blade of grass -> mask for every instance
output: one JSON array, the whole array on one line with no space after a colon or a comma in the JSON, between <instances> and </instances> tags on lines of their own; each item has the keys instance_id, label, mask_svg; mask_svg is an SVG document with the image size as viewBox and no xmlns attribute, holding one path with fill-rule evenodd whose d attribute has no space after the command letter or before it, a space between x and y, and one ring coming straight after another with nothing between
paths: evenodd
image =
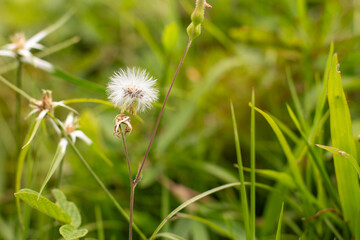
<instances>
[{"instance_id":1,"label":"blade of grass","mask_svg":"<svg viewBox=\"0 0 360 240\"><path fill-rule=\"evenodd\" d=\"M333 153L334 155L337 154L343 157L345 161L350 161L350 162L355 169L357 173L359 178L360 178L360 169L359 165L354 157L347 153L337 148L332 147L318 144L315 145L323 149Z\"/></svg>"},{"instance_id":2,"label":"blade of grass","mask_svg":"<svg viewBox=\"0 0 360 240\"><path fill-rule=\"evenodd\" d=\"M251 235L250 228L251 224L249 216L249 210L248 206L246 189L244 183L244 178L243 165L242 161L240 143L239 139L235 114L232 102L230 103L232 118L234 133L235 145L237 158L239 175L241 186L240 185L241 200L241 204L243 219L246 236L247 239L251 239Z\"/></svg>"},{"instance_id":3,"label":"blade of grass","mask_svg":"<svg viewBox=\"0 0 360 240\"><path fill-rule=\"evenodd\" d=\"M356 159L357 159L357 155L355 143L352 134L351 118L345 94L343 90L339 68L339 62L337 54L333 54L328 82L328 99L330 111L330 129L332 142L332 146L348 153ZM339 194L344 215L345 221L349 221L350 228L354 234L357 228L356 223L359 214L360 206L358 203L360 202L359 185L357 173L349 161L345 161L342 157L335 153L334 160L335 170Z\"/></svg>"},{"instance_id":4,"label":"blade of grass","mask_svg":"<svg viewBox=\"0 0 360 240\"><path fill-rule=\"evenodd\" d=\"M165 238L173 240L186 240L186 239L181 237L177 235L172 233L164 232L165 233L160 233L156 235L154 239L162 237L163 238Z\"/></svg>"},{"instance_id":5,"label":"blade of grass","mask_svg":"<svg viewBox=\"0 0 360 240\"><path fill-rule=\"evenodd\" d=\"M170 213L159 225L155 230L151 236L149 240L151 240L155 239L155 238L158 233L167 222L174 216L183 209L189 205L197 201L202 198L212 194L219 191L229 188L242 185L238 182L234 183L232 183L223 185L212 189L202 193L186 201L179 206Z\"/></svg>"},{"instance_id":6,"label":"blade of grass","mask_svg":"<svg viewBox=\"0 0 360 240\"><path fill-rule=\"evenodd\" d=\"M295 108L296 114L299 120L300 124L300 125L305 132L307 131L308 127L305 121L305 118L303 108L301 104L295 88L295 86L292 77L290 67L288 67L286 68L286 72L289 88Z\"/></svg>"},{"instance_id":7,"label":"blade of grass","mask_svg":"<svg viewBox=\"0 0 360 240\"><path fill-rule=\"evenodd\" d=\"M276 240L280 240L281 238L281 233L283 213L284 207L284 203L282 203L282 205L279 218L278 226L276 236Z\"/></svg>"},{"instance_id":8,"label":"blade of grass","mask_svg":"<svg viewBox=\"0 0 360 240\"><path fill-rule=\"evenodd\" d=\"M106 88L102 86L97 84L80 78L66 72L58 68L54 68L53 71L48 72L52 75L60 78L66 81L83 88L86 89L92 90L100 93L105 94ZM44 69L42 69L46 71L48 70Z\"/></svg>"},{"instance_id":9,"label":"blade of grass","mask_svg":"<svg viewBox=\"0 0 360 240\"><path fill-rule=\"evenodd\" d=\"M326 102L327 96L327 82L329 75L334 48L334 44L332 43L331 43L329 52L327 60L323 78L323 84L322 88L321 93L318 100L318 104L315 111L315 115L313 123L313 126L311 130L310 136L316 135L316 132L318 132L319 125L320 125L323 113L323 110Z\"/></svg>"},{"instance_id":10,"label":"blade of grass","mask_svg":"<svg viewBox=\"0 0 360 240\"><path fill-rule=\"evenodd\" d=\"M339 205L340 203L337 193L333 186L329 176L326 171L321 161L317 156L314 150L314 149L313 145L310 145L300 124L294 113L290 107L291 106L287 105L287 109L289 113L290 117L293 121L301 136L304 142L307 146L311 156L311 158L315 164L322 178L325 182L328 191L331 195L336 203Z\"/></svg>"},{"instance_id":11,"label":"blade of grass","mask_svg":"<svg viewBox=\"0 0 360 240\"><path fill-rule=\"evenodd\" d=\"M251 128L250 133L251 131L250 138L250 163L251 169L250 176L251 180L250 199L250 225L251 239L256 239L255 232L256 234L256 227L255 223L256 217L256 189L255 185L256 181L255 172L255 108L254 110L255 102L255 93L253 88L252 92L252 96L251 101L252 105L251 110Z\"/></svg>"},{"instance_id":12,"label":"blade of grass","mask_svg":"<svg viewBox=\"0 0 360 240\"><path fill-rule=\"evenodd\" d=\"M180 213L179 212L176 216L177 218L181 218L190 219L200 222L212 229L220 233L229 238L234 238L233 234L232 234L226 229L222 227L207 219L200 217L188 214Z\"/></svg>"},{"instance_id":13,"label":"blade of grass","mask_svg":"<svg viewBox=\"0 0 360 240\"><path fill-rule=\"evenodd\" d=\"M25 160L28 152L30 145L31 144L27 145L23 148L21 150L17 160L16 172L15 179L15 191L13 192L17 192L20 190L21 186L21 181L23 170ZM18 217L21 227L24 228L23 219L21 211L20 199L16 198L16 205ZM30 138L34 128L35 128L36 122L37 121L34 121L28 132L24 142L30 141L29 140Z\"/></svg>"},{"instance_id":14,"label":"blade of grass","mask_svg":"<svg viewBox=\"0 0 360 240\"><path fill-rule=\"evenodd\" d=\"M103 240L105 239L104 234L104 229L102 216L101 209L99 205L97 205L95 206L95 210L96 224L97 230L98 236L97 234L98 240Z\"/></svg>"},{"instance_id":15,"label":"blade of grass","mask_svg":"<svg viewBox=\"0 0 360 240\"><path fill-rule=\"evenodd\" d=\"M297 187L304 195L303 194L304 201L310 201L318 205L319 205L319 203L317 199L306 189L304 182L301 175L301 172L297 164L295 157L292 152L290 147L287 142L284 136L279 128L272 118L265 112L256 107L254 107L256 111L260 113L267 121L272 128L274 132L277 137L280 144L285 154L289 164L289 167L291 171L295 183Z\"/></svg>"}]
</instances>

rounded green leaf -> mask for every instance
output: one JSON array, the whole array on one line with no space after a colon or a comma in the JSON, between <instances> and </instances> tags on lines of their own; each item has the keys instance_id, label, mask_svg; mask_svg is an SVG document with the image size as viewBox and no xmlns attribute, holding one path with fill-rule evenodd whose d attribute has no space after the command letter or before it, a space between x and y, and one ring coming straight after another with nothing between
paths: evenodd
<instances>
[{"instance_id":1,"label":"rounded green leaf","mask_svg":"<svg viewBox=\"0 0 360 240\"><path fill-rule=\"evenodd\" d=\"M34 191L30 189L21 189L16 193L14 194L16 198L18 198L22 200L34 208L47 215L63 223L71 223L71 219L70 216L57 205L46 198L42 196L39 196L38 192Z\"/></svg>"},{"instance_id":2,"label":"rounded green leaf","mask_svg":"<svg viewBox=\"0 0 360 240\"><path fill-rule=\"evenodd\" d=\"M172 23L172 24L167 25L164 30L162 38L162 43L166 52L171 52L174 48L175 47L178 40L178 27L176 23Z\"/></svg>"},{"instance_id":3,"label":"rounded green leaf","mask_svg":"<svg viewBox=\"0 0 360 240\"><path fill-rule=\"evenodd\" d=\"M86 229L81 229L77 230L74 226L68 225L62 225L59 230L60 234L64 237L65 240L75 240L84 237L88 232L88 230Z\"/></svg>"}]
</instances>

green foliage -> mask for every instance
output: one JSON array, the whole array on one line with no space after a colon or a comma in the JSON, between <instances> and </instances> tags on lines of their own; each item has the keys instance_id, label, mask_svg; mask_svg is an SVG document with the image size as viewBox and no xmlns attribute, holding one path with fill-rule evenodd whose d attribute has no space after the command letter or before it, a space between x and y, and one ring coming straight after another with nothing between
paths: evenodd
<instances>
[{"instance_id":1,"label":"green foliage","mask_svg":"<svg viewBox=\"0 0 360 240\"><path fill-rule=\"evenodd\" d=\"M113 136L114 118L119 113L107 99L105 90L110 76L120 68L136 66L147 68L158 81L160 97L153 110L134 117L131 122L134 130L127 138L131 169L135 172L143 155L158 112L189 37L186 27L190 25L189 34L200 34L192 43L167 104L145 166L142 180L135 190L134 239L236 239L253 239L360 239L359 178L359 156L360 144L356 141L360 132L359 82L359 6L348 1L329 1L281 0L267 1L237 0L207 1L213 8L204 8L205 1L187 0L153 0L148 4L141 0L121 1L102 0L80 1L21 1L1 0L0 51L9 43L9 37L16 32L24 32L27 39L44 29L45 36L40 42L45 49L32 50L33 55L49 63L51 69L26 61L19 75L18 59L0 56L0 239L78 239L86 233L88 239L125 239L128 233L129 177L121 140ZM94 142L90 147L79 141L74 145L69 141L64 158L57 147L60 139L66 136L53 127L51 117L64 120L69 109L58 108L43 118L24 118L33 110L29 105L34 97L41 95L41 89L53 90L53 100L72 106L81 120L79 128ZM45 198L50 190L61 187L71 202L55 189L56 204ZM49 210L68 219L65 223L40 213ZM22 95L20 118L16 117L16 94ZM14 86L18 75L22 76L22 87ZM58 233L59 221L65 224ZM234 143L234 129L239 137ZM40 189L40 193L25 189ZM240 176L246 184L241 187ZM228 108L231 99L234 109ZM22 124L17 130L16 120ZM241 144L241 158L238 162Z\"/></svg>"},{"instance_id":2,"label":"green foliage","mask_svg":"<svg viewBox=\"0 0 360 240\"><path fill-rule=\"evenodd\" d=\"M84 237L88 232L88 230L86 229L79 229L79 230L75 227L71 225L64 225L60 227L59 231L62 236L63 236L65 240L75 240Z\"/></svg>"},{"instance_id":3,"label":"green foliage","mask_svg":"<svg viewBox=\"0 0 360 240\"><path fill-rule=\"evenodd\" d=\"M328 97L330 112L330 124L332 144L334 148L339 148L357 159L357 155L356 146L353 138L350 113L345 95L343 91L340 71L340 67L337 54L334 54L332 59L328 82ZM350 161L345 161L342 157L335 153L334 158L335 171L337 179L339 195L344 213L345 220L349 221L353 232L356 233L358 216L360 213L359 205L357 203L360 199L360 192L357 173L355 169ZM355 235L358 239L360 237Z\"/></svg>"},{"instance_id":4,"label":"green foliage","mask_svg":"<svg viewBox=\"0 0 360 240\"><path fill-rule=\"evenodd\" d=\"M16 193L15 192L15 197L16 197L22 200L34 208L43 213L63 223L71 223L72 220L68 213L58 205L55 204L46 198L41 196L36 192L30 189L22 189Z\"/></svg>"}]
</instances>

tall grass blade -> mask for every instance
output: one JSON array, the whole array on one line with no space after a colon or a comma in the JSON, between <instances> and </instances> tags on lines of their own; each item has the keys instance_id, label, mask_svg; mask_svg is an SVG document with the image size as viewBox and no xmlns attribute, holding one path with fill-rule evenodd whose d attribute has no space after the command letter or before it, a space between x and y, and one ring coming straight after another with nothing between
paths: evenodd
<instances>
[{"instance_id":1,"label":"tall grass blade","mask_svg":"<svg viewBox=\"0 0 360 240\"><path fill-rule=\"evenodd\" d=\"M281 238L281 232L282 226L281 228L282 224L283 213L284 207L284 203L282 203L282 205L279 218L278 226L276 236L276 240L280 240Z\"/></svg>"},{"instance_id":2,"label":"tall grass blade","mask_svg":"<svg viewBox=\"0 0 360 240\"><path fill-rule=\"evenodd\" d=\"M170 213L159 225L155 230L151 236L150 239L151 240L155 239L157 234L168 221L179 212L186 207L191 204L197 201L202 198L212 194L219 191L229 188L241 185L239 182L235 182L237 183L232 183L223 185L212 189L202 193L186 201L179 206Z\"/></svg>"},{"instance_id":3,"label":"tall grass blade","mask_svg":"<svg viewBox=\"0 0 360 240\"><path fill-rule=\"evenodd\" d=\"M97 84L80 78L66 72L60 69L56 68L54 70L49 72L52 75L60 78L66 81L83 88L86 89L95 91L100 93L105 94L106 88L102 86ZM47 70L45 69L44 69L45 71Z\"/></svg>"},{"instance_id":4,"label":"tall grass blade","mask_svg":"<svg viewBox=\"0 0 360 240\"><path fill-rule=\"evenodd\" d=\"M246 239L251 239L251 234L250 230L251 224L249 214L249 210L248 206L246 189L244 183L244 178L243 165L242 161L240 143L238 133L237 125L236 121L235 114L232 102L230 103L231 109L232 118L234 133L235 145L237 158L239 175L241 186L240 185L241 201L241 205L243 217L244 226L246 234Z\"/></svg>"},{"instance_id":5,"label":"tall grass blade","mask_svg":"<svg viewBox=\"0 0 360 240\"><path fill-rule=\"evenodd\" d=\"M301 172L297 164L295 157L292 152L290 147L287 142L283 134L273 119L268 114L256 107L255 106L255 110L261 114L267 121L270 125L275 133L284 152L288 161L291 172L294 179L294 181L298 189L304 194L303 197L305 201L310 201L316 204L319 204L318 200L306 189L303 179L301 175Z\"/></svg>"},{"instance_id":6,"label":"tall grass blade","mask_svg":"<svg viewBox=\"0 0 360 240\"><path fill-rule=\"evenodd\" d=\"M339 63L337 54L333 54L328 82L328 99L330 111L330 125L332 144L333 147L340 149L357 159L357 153L355 143L352 134L351 118L346 98L343 89L341 79L341 74L339 70ZM357 230L356 222L358 218L360 206L358 203L360 202L360 198L358 177L356 171L349 161L344 161L343 157L335 153L334 160L335 170L339 194L344 215L345 221L349 221L350 227L353 233Z\"/></svg>"},{"instance_id":7,"label":"tall grass blade","mask_svg":"<svg viewBox=\"0 0 360 240\"><path fill-rule=\"evenodd\" d=\"M256 224L255 226L256 220L256 198L255 193L256 195L256 189L255 185L256 181L255 172L255 108L254 110L255 102L255 93L253 88L252 92L251 105L251 128L250 133L251 131L250 138L250 166L251 170L250 175L251 180L250 197L250 225L251 239L256 239L255 232L256 234ZM233 113L233 118L235 118L235 116Z\"/></svg>"}]
</instances>

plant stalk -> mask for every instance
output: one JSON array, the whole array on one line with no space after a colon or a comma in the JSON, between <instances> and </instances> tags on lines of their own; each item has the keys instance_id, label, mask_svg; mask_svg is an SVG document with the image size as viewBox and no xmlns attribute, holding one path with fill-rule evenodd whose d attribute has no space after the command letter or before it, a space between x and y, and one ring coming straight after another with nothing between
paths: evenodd
<instances>
[{"instance_id":1,"label":"plant stalk","mask_svg":"<svg viewBox=\"0 0 360 240\"><path fill-rule=\"evenodd\" d=\"M193 38L190 37L186 47L184 53L175 73L167 93L163 102L163 104L159 114L158 118L151 136L151 138L148 146L143 159L139 168L136 176L134 181L135 187L139 181L140 181L141 177L142 170L148 155L153 141L159 125L163 112L169 96L172 88L182 65L190 47L192 41L191 39Z\"/></svg>"},{"instance_id":2,"label":"plant stalk","mask_svg":"<svg viewBox=\"0 0 360 240\"><path fill-rule=\"evenodd\" d=\"M19 150L21 147L21 97L18 91L16 94L16 116L15 114L16 122L16 135L17 143ZM22 87L22 78L21 80L22 74L22 63L20 58L18 58L18 66L17 71L16 84L17 88L21 89Z\"/></svg>"}]
</instances>

